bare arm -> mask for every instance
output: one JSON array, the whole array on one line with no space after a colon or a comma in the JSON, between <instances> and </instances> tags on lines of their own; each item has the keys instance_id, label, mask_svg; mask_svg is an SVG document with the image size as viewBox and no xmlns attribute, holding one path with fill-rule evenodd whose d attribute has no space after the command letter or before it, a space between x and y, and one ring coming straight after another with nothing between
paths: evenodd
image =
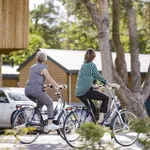
<instances>
[{"instance_id":1,"label":"bare arm","mask_svg":"<svg viewBox=\"0 0 150 150\"><path fill-rule=\"evenodd\" d=\"M59 85L55 82L54 78L53 80L49 73L47 69L43 69L41 72L41 74L45 76L45 77L48 81L48 82L54 86L55 88L59 88Z\"/></svg>"}]
</instances>

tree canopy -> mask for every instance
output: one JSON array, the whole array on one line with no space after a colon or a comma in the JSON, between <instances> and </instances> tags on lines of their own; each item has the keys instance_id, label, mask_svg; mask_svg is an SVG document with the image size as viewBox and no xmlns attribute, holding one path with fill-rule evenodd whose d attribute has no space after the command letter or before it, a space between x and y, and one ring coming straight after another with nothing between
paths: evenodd
<instances>
[{"instance_id":1,"label":"tree canopy","mask_svg":"<svg viewBox=\"0 0 150 150\"><path fill-rule=\"evenodd\" d=\"M37 48L41 47L45 47L57 49L63 49L84 50L88 48L86 47L91 47L97 50L99 49L99 45L98 34L95 24L93 22L89 12L83 2L83 0L77 0L73 1L69 0L56 0L62 4L59 7L55 5L53 1L45 0L45 2L37 6L37 7L30 11L30 42L28 50L22 50L18 52L13 52L10 54L2 56L5 63L9 63L13 58L15 63L16 64L20 64L32 54ZM149 27L150 23L149 18L149 3L147 2L137 0L133 3L136 9L137 27L137 32L139 45L139 49L140 53L150 53L150 31ZM125 53L130 51L129 46L128 22L127 19L126 12L123 5L123 0L120 0L120 27L119 25L120 31L120 38L124 48ZM108 2L109 14L110 26L112 23L112 2ZM62 6L68 12L64 16L64 18L60 17L60 12ZM111 26L110 27L110 44L112 40L111 36L113 33ZM115 51L115 49L112 44L112 51ZM97 1L92 1L94 5L94 3L99 4L95 2ZM23 58L18 57L22 54Z\"/></svg>"}]
</instances>

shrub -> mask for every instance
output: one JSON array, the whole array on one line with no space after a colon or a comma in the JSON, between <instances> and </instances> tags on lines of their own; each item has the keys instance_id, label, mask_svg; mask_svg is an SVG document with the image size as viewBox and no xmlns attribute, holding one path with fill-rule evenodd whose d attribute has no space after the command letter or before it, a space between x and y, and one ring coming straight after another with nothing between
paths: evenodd
<instances>
[{"instance_id":1,"label":"shrub","mask_svg":"<svg viewBox=\"0 0 150 150\"><path fill-rule=\"evenodd\" d=\"M80 150L83 149L87 149L85 148L91 147L92 149L93 150L105 150L106 144L104 148L104 146L102 146L102 142L101 139L107 131L107 133L110 133L110 130L107 128L100 126L100 125L88 122L87 122L83 124L82 124L80 128L79 128L77 132L81 135L81 141L83 141L84 142L85 140L84 147L82 148L80 148ZM110 143L107 144L110 145ZM88 144L87 142L88 140Z\"/></svg>"},{"instance_id":2,"label":"shrub","mask_svg":"<svg viewBox=\"0 0 150 150\"><path fill-rule=\"evenodd\" d=\"M135 131L140 134L139 139L138 137L138 142L145 148L142 150L149 150L150 148L150 119L145 120L147 119L137 119L134 124Z\"/></svg>"}]
</instances>

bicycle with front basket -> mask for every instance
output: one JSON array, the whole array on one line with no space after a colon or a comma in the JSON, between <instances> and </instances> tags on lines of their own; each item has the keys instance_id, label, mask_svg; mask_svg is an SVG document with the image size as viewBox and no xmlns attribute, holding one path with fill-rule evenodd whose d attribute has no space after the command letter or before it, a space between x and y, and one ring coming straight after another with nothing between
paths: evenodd
<instances>
[{"instance_id":1,"label":"bicycle with front basket","mask_svg":"<svg viewBox=\"0 0 150 150\"><path fill-rule=\"evenodd\" d=\"M110 90L111 96L111 103L109 109L100 125L109 126L112 131L113 135L113 137L117 143L123 146L128 146L132 145L136 141L138 137L138 133L135 132L133 126L134 121L137 117L131 112L125 109L122 109L120 102L118 101L116 96L115 95L115 87L111 88L107 88ZM83 123L87 121L90 122L98 123L93 112L90 102L92 100L86 98L88 103L89 104L87 108L83 107L79 110L75 108L68 114L65 120L63 125L63 129L64 137L66 141L71 147L76 148L83 147L84 145L82 137L79 135L77 131ZM68 130L69 132L66 131Z\"/></svg>"},{"instance_id":2,"label":"bicycle with front basket","mask_svg":"<svg viewBox=\"0 0 150 150\"><path fill-rule=\"evenodd\" d=\"M37 139L40 134L45 133L49 134L49 131L44 131L44 125L45 127L48 123L48 120L43 117L44 114L42 113L40 105L39 106L38 104L38 102L36 107L31 107L21 106L16 112L13 119L12 125L14 130L14 134L17 140L24 144L29 144L33 142ZM62 97L61 92L62 89L56 89L56 94L58 98L57 104L54 110L54 118L53 123L62 126L63 123L66 116L68 112L71 108L71 106L67 106L69 107L65 108L65 102ZM64 140L64 136L62 132L62 128L61 128L57 130L57 132ZM48 85L48 87L53 88L53 86L52 85ZM63 85L64 89L65 89L68 87L65 85ZM36 101L37 103L36 99L33 100Z\"/></svg>"}]
</instances>

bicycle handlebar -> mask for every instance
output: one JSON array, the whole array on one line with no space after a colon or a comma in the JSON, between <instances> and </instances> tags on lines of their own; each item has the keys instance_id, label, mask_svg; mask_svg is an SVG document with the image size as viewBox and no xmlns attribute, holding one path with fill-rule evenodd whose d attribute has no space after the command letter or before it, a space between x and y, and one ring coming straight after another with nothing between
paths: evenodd
<instances>
[{"instance_id":1,"label":"bicycle handlebar","mask_svg":"<svg viewBox=\"0 0 150 150\"><path fill-rule=\"evenodd\" d=\"M65 84L60 85L63 86L57 89L67 89L67 85Z\"/></svg>"},{"instance_id":2,"label":"bicycle handlebar","mask_svg":"<svg viewBox=\"0 0 150 150\"><path fill-rule=\"evenodd\" d=\"M57 88L58 89L67 89L67 85L65 84L60 85L63 87ZM55 87L51 84L47 84L46 87L43 88L50 87L48 88L53 88Z\"/></svg>"},{"instance_id":3,"label":"bicycle handlebar","mask_svg":"<svg viewBox=\"0 0 150 150\"><path fill-rule=\"evenodd\" d=\"M111 84L111 86L102 84L103 85L99 85L97 88L103 88L105 86L109 89L119 89L120 87L120 85L115 84ZM93 87L95 90L96 88L95 86L95 88Z\"/></svg>"},{"instance_id":4,"label":"bicycle handlebar","mask_svg":"<svg viewBox=\"0 0 150 150\"><path fill-rule=\"evenodd\" d=\"M55 87L51 84L47 84L46 87L53 88Z\"/></svg>"}]
</instances>

